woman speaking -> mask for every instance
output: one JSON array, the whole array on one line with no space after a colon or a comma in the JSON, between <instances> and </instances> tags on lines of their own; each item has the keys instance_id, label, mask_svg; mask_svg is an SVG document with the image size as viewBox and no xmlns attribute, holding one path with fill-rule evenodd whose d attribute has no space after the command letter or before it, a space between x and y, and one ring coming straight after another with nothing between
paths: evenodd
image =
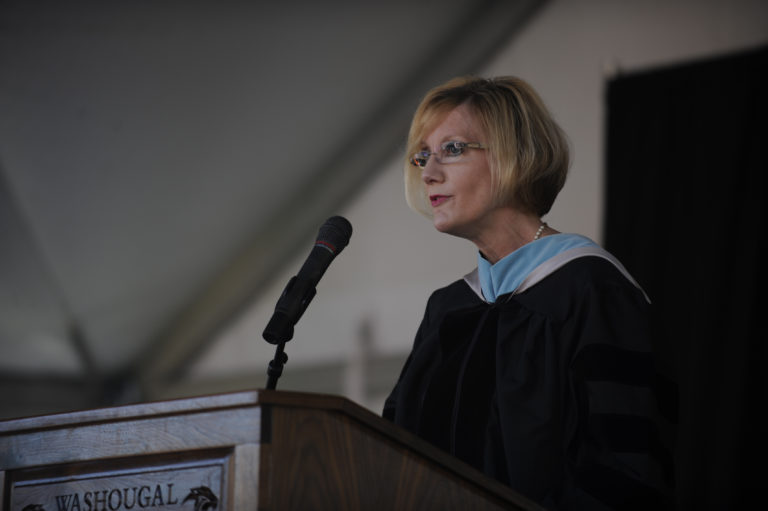
<instances>
[{"instance_id":1,"label":"woman speaking","mask_svg":"<svg viewBox=\"0 0 768 511\"><path fill-rule=\"evenodd\" d=\"M385 406L384 416L550 509L660 509L670 506L671 459L662 444L657 423L656 377L649 326L649 299L617 259L584 236L560 233L542 220L565 183L569 160L567 140L533 89L519 78L507 77L493 79L457 78L428 92L416 111L409 133L405 166L406 194L410 207L430 217L438 231L467 239L478 247L477 269L431 295L408 360Z\"/></svg>"}]
</instances>

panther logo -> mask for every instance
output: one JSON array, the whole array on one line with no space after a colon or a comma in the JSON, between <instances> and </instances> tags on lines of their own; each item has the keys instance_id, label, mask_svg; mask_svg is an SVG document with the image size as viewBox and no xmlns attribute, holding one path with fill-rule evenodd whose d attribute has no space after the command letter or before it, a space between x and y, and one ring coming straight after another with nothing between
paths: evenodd
<instances>
[{"instance_id":1,"label":"panther logo","mask_svg":"<svg viewBox=\"0 0 768 511\"><path fill-rule=\"evenodd\" d=\"M218 499L214 493L209 488L204 486L194 488L190 489L190 493L185 498L182 503L192 500L195 506L195 511L212 511L218 508Z\"/></svg>"}]
</instances>

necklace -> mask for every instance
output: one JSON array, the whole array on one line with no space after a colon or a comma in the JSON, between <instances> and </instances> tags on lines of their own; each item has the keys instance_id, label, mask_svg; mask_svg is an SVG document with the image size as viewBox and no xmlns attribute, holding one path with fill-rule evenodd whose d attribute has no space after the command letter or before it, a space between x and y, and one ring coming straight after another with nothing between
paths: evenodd
<instances>
[{"instance_id":1,"label":"necklace","mask_svg":"<svg viewBox=\"0 0 768 511\"><path fill-rule=\"evenodd\" d=\"M534 237L534 241L538 240L541 236L542 233L547 226L547 224L546 222L542 222L537 231Z\"/></svg>"}]
</instances>

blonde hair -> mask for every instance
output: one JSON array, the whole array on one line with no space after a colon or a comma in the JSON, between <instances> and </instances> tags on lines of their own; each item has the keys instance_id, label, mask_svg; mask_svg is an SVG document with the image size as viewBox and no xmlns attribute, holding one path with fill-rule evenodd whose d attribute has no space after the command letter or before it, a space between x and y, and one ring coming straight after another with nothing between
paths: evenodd
<instances>
[{"instance_id":1,"label":"blonde hair","mask_svg":"<svg viewBox=\"0 0 768 511\"><path fill-rule=\"evenodd\" d=\"M431 209L425 191L420 169L410 164L409 157L423 148L424 140L453 109L463 104L467 104L482 128L486 140L478 140L487 147L494 201L499 205L510 205L525 212L543 216L548 212L566 180L569 163L569 150L567 138L550 114L540 98L530 85L518 78L509 76L486 79L470 76L455 78L429 91L419 105L414 115L408 136L405 166L405 179L406 197L409 207L431 217Z\"/></svg>"}]
</instances>

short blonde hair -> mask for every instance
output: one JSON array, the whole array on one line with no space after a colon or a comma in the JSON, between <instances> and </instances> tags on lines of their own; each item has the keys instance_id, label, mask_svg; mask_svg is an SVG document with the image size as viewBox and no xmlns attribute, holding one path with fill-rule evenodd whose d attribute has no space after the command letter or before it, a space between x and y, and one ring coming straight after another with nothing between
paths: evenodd
<instances>
[{"instance_id":1,"label":"short blonde hair","mask_svg":"<svg viewBox=\"0 0 768 511\"><path fill-rule=\"evenodd\" d=\"M455 78L429 91L415 112L408 136L405 167L406 198L410 207L430 217L431 211L421 176L421 170L410 163L409 157L423 148L424 140L453 109L463 104L467 104L479 123L487 140L478 140L487 147L494 199L498 205L510 205L528 213L533 213L541 217L548 212L566 180L569 163L569 150L567 138L550 114L538 95L529 84L516 77L500 77L488 79L469 76Z\"/></svg>"}]
</instances>

